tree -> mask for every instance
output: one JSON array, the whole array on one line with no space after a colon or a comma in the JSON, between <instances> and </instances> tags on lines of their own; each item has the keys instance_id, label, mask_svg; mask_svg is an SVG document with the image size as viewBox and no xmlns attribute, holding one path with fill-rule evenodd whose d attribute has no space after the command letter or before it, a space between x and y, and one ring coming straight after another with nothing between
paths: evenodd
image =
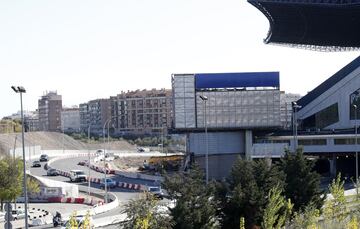
<instances>
[{"instance_id":1,"label":"tree","mask_svg":"<svg viewBox=\"0 0 360 229\"><path fill-rule=\"evenodd\" d=\"M146 192L138 199L134 199L129 201L124 207L123 213L127 213L127 220L123 225L122 223L123 228L128 229L168 229L172 228L172 222L170 218L167 213L162 210L162 205L159 204L159 201L150 193Z\"/></svg>"},{"instance_id":2,"label":"tree","mask_svg":"<svg viewBox=\"0 0 360 229\"><path fill-rule=\"evenodd\" d=\"M175 202L175 206L169 210L174 222L173 229L201 229L218 228L219 226L218 219L216 215L216 208L217 206L216 201L213 196L214 194L214 186L211 184L205 185L204 174L197 166L193 166L188 173L183 172L179 172L170 176L165 176L165 180L163 186L168 192L170 199Z\"/></svg>"},{"instance_id":3,"label":"tree","mask_svg":"<svg viewBox=\"0 0 360 229\"><path fill-rule=\"evenodd\" d=\"M40 192L40 187L39 182L35 179L29 176L27 176L27 190L30 195L36 194Z\"/></svg>"},{"instance_id":4,"label":"tree","mask_svg":"<svg viewBox=\"0 0 360 229\"><path fill-rule=\"evenodd\" d=\"M303 209L311 203L318 209L320 209L324 202L324 197L322 192L320 189L320 176L317 172L313 171L314 161L306 159L303 154L302 149L297 149L296 153L292 153L288 150L286 150L285 155L281 160L280 165L281 170L286 174L284 193L286 197L291 199L294 204L294 210L297 211Z\"/></svg>"},{"instance_id":5,"label":"tree","mask_svg":"<svg viewBox=\"0 0 360 229\"><path fill-rule=\"evenodd\" d=\"M239 158L234 164L229 177L226 182L218 183L217 186L216 198L220 201L218 214L221 219L222 228L239 228L240 217L244 217L246 226L246 228L250 228L261 223L264 210L267 203L267 195L271 188L275 186L283 187L285 178L284 174L280 171L277 166L272 166L265 160L250 161Z\"/></svg>"},{"instance_id":6,"label":"tree","mask_svg":"<svg viewBox=\"0 0 360 229\"><path fill-rule=\"evenodd\" d=\"M320 228L317 226L318 218L320 215L320 211L310 204L311 205L306 206L304 210L300 212L295 212L293 218L293 219L289 228L296 229L315 229Z\"/></svg>"},{"instance_id":7,"label":"tree","mask_svg":"<svg viewBox=\"0 0 360 229\"><path fill-rule=\"evenodd\" d=\"M81 226L81 229L90 229L91 227L90 212L91 211L87 211L87 212Z\"/></svg>"},{"instance_id":8,"label":"tree","mask_svg":"<svg viewBox=\"0 0 360 229\"><path fill-rule=\"evenodd\" d=\"M346 206L346 200L344 192L344 181L341 180L341 174L339 173L336 179L335 178L329 186L330 195L331 193L332 197L333 198L331 198L325 202L324 211L324 215L326 220L329 221L336 219L338 223L340 223L346 218L348 214Z\"/></svg>"},{"instance_id":9,"label":"tree","mask_svg":"<svg viewBox=\"0 0 360 229\"><path fill-rule=\"evenodd\" d=\"M11 201L15 199L22 194L22 181L23 177L22 170L23 169L22 165L22 161L18 158L15 159L9 156L6 156L0 160L0 193L1 211L3 208L3 203L6 201Z\"/></svg>"},{"instance_id":10,"label":"tree","mask_svg":"<svg viewBox=\"0 0 360 229\"><path fill-rule=\"evenodd\" d=\"M73 229L78 228L77 213L75 210L70 216L68 224L66 226L67 229Z\"/></svg>"},{"instance_id":11,"label":"tree","mask_svg":"<svg viewBox=\"0 0 360 229\"><path fill-rule=\"evenodd\" d=\"M263 218L262 227L266 229L270 229L274 228L278 229L283 228L286 222L290 219L292 211L293 205L290 200L289 198L286 202L286 199L282 195L282 191L278 186L274 186L269 192L268 197L268 202L264 211Z\"/></svg>"}]
</instances>

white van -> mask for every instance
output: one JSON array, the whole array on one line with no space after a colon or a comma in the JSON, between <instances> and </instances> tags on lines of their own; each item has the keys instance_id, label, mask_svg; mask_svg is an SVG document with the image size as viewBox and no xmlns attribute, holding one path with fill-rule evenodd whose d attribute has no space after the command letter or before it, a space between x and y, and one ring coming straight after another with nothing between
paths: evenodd
<instances>
[{"instance_id":1,"label":"white van","mask_svg":"<svg viewBox=\"0 0 360 229\"><path fill-rule=\"evenodd\" d=\"M87 180L87 176L85 175L84 171L80 170L71 170L70 173L70 181L73 182L78 182L85 181Z\"/></svg>"}]
</instances>

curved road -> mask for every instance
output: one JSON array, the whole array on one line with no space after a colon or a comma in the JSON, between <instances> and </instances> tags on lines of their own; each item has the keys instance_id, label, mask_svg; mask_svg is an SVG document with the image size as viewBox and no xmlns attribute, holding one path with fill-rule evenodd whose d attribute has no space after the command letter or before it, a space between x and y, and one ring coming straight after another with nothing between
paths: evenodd
<instances>
[{"instance_id":1,"label":"curved road","mask_svg":"<svg viewBox=\"0 0 360 229\"><path fill-rule=\"evenodd\" d=\"M131 199L138 197L140 193L136 191L119 188L114 188L109 191L118 197L120 203L119 207L110 211L95 216L92 218L100 218L108 216L112 216L117 215L121 213L121 206L125 203ZM51 164L52 167L58 169L65 171L69 171L75 169L79 169L83 170L88 175L88 167L77 165L78 161L82 161L88 159L85 157L78 157L76 158L70 158L62 159L58 160ZM128 178L116 175L111 174L107 174L107 177L110 177L115 180L121 182L133 183L145 185L156 185L154 181L145 180ZM43 176L47 178L65 182L70 182L69 178L61 176L52 176L48 177L43 167L47 163L42 161L42 168L31 168L31 174L38 176ZM101 190L98 184L91 183L91 193L104 193L104 190ZM80 190L86 192L88 191L88 182L81 182L79 183L72 183L78 185ZM91 177L102 178L104 177L104 174L91 170L90 175Z\"/></svg>"}]
</instances>

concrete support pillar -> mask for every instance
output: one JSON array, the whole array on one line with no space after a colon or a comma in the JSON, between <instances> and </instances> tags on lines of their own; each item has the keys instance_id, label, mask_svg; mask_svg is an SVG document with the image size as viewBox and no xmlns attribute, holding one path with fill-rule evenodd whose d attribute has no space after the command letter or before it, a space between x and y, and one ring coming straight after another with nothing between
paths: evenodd
<instances>
[{"instance_id":1,"label":"concrete support pillar","mask_svg":"<svg viewBox=\"0 0 360 229\"><path fill-rule=\"evenodd\" d=\"M252 131L250 130L245 130L245 157L247 160L251 160L252 156L251 158L252 152L252 144L253 146L252 137Z\"/></svg>"},{"instance_id":2,"label":"concrete support pillar","mask_svg":"<svg viewBox=\"0 0 360 229\"><path fill-rule=\"evenodd\" d=\"M333 154L331 159L329 159L330 167L330 176L332 177L336 177L336 156L337 155Z\"/></svg>"}]
</instances>

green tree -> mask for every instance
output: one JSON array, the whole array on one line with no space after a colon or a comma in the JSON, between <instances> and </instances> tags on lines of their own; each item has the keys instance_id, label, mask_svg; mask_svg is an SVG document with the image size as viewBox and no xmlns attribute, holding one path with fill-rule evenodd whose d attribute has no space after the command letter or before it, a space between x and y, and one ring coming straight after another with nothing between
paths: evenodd
<instances>
[{"instance_id":1,"label":"green tree","mask_svg":"<svg viewBox=\"0 0 360 229\"><path fill-rule=\"evenodd\" d=\"M77 229L78 227L77 216L77 212L75 211L70 215L69 222L66 226L67 229Z\"/></svg>"},{"instance_id":2,"label":"green tree","mask_svg":"<svg viewBox=\"0 0 360 229\"><path fill-rule=\"evenodd\" d=\"M35 179L29 176L27 176L27 192L31 195L32 195L36 194L40 192L40 187L39 182Z\"/></svg>"},{"instance_id":3,"label":"green tree","mask_svg":"<svg viewBox=\"0 0 360 229\"><path fill-rule=\"evenodd\" d=\"M298 148L296 153L292 153L286 149L285 156L281 159L280 166L281 170L286 174L284 193L286 197L291 199L294 204L294 210L297 211L303 209L311 203L318 209L320 209L324 202L323 192L320 189L320 176L317 172L313 170L314 165L315 161L306 159L303 153L301 148Z\"/></svg>"},{"instance_id":4,"label":"green tree","mask_svg":"<svg viewBox=\"0 0 360 229\"><path fill-rule=\"evenodd\" d=\"M346 200L344 192L344 182L341 178L341 174L339 173L337 177L332 182L329 186L329 191L333 198L329 198L325 203L324 210L324 214L326 221L331 221L335 219L336 219L338 223L341 223L347 217L348 213L346 206Z\"/></svg>"},{"instance_id":5,"label":"green tree","mask_svg":"<svg viewBox=\"0 0 360 229\"><path fill-rule=\"evenodd\" d=\"M0 195L1 209L3 209L3 203L6 201L11 201L15 199L22 194L22 181L23 177L22 170L22 161L18 158L14 159L10 156L6 156L0 160Z\"/></svg>"},{"instance_id":6,"label":"green tree","mask_svg":"<svg viewBox=\"0 0 360 229\"><path fill-rule=\"evenodd\" d=\"M320 217L320 211L317 209L311 204L307 206L306 206L304 210L300 212L295 212L291 224L290 228L297 229L316 229L320 227L318 226L317 226L319 215Z\"/></svg>"},{"instance_id":7,"label":"green tree","mask_svg":"<svg viewBox=\"0 0 360 229\"><path fill-rule=\"evenodd\" d=\"M129 201L124 207L123 213L127 213L127 221L122 224L123 228L128 229L168 229L172 228L172 223L171 219L162 209L162 205L159 204L159 201L150 193L146 192L138 199L134 199Z\"/></svg>"},{"instance_id":8,"label":"green tree","mask_svg":"<svg viewBox=\"0 0 360 229\"><path fill-rule=\"evenodd\" d=\"M175 204L174 208L169 208L169 210L174 222L173 229L201 229L218 228L219 224L216 212L217 205L213 196L214 194L214 185L210 184L206 185L204 179L204 174L197 166L193 166L188 173L179 172L170 176L165 176L165 180L163 184L164 187L168 192L170 199L174 200Z\"/></svg>"},{"instance_id":9,"label":"green tree","mask_svg":"<svg viewBox=\"0 0 360 229\"><path fill-rule=\"evenodd\" d=\"M81 226L81 229L90 229L91 227L90 212L91 211L87 211L87 212Z\"/></svg>"},{"instance_id":10,"label":"green tree","mask_svg":"<svg viewBox=\"0 0 360 229\"><path fill-rule=\"evenodd\" d=\"M267 203L267 195L271 188L277 185L281 188L284 186L285 175L274 165L270 165L269 161L261 159L256 161L244 160L240 158L234 163L228 181L217 185L216 198L220 201L218 214L221 219L222 228L239 228L240 217L244 217L245 219L246 228L250 228L261 223L264 210Z\"/></svg>"},{"instance_id":11,"label":"green tree","mask_svg":"<svg viewBox=\"0 0 360 229\"><path fill-rule=\"evenodd\" d=\"M271 229L275 228L278 229L283 228L284 224L289 221L291 216L293 205L290 200L289 198L286 202L286 200L282 194L282 190L278 187L280 186L276 186L270 190L268 196L268 202L264 211L263 218L262 227L266 229Z\"/></svg>"}]
</instances>

